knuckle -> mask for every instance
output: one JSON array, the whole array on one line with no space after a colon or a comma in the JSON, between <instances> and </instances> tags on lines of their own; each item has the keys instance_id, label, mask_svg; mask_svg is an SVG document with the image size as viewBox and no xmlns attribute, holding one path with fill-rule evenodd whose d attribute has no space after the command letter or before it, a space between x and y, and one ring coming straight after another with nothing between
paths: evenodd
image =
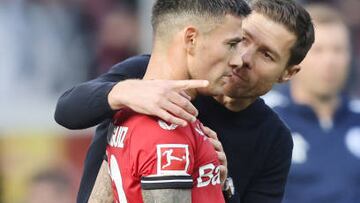
<instances>
[{"instance_id":1,"label":"knuckle","mask_svg":"<svg viewBox=\"0 0 360 203\"><path fill-rule=\"evenodd\" d=\"M179 116L183 115L183 111L181 109L177 108L174 112L176 115L181 115Z\"/></svg>"},{"instance_id":2,"label":"knuckle","mask_svg":"<svg viewBox=\"0 0 360 203\"><path fill-rule=\"evenodd\" d=\"M192 108L192 105L190 101L185 99L183 99L182 103L181 101L182 105L183 106L187 108Z\"/></svg>"},{"instance_id":3,"label":"knuckle","mask_svg":"<svg viewBox=\"0 0 360 203\"><path fill-rule=\"evenodd\" d=\"M169 115L168 119L168 123L169 122L173 124L179 124L179 120L173 116Z\"/></svg>"},{"instance_id":4,"label":"knuckle","mask_svg":"<svg viewBox=\"0 0 360 203\"><path fill-rule=\"evenodd\" d=\"M171 122L172 120L170 115L165 113L166 114L163 114L162 118L166 121Z\"/></svg>"},{"instance_id":5,"label":"knuckle","mask_svg":"<svg viewBox=\"0 0 360 203\"><path fill-rule=\"evenodd\" d=\"M155 107L156 106L159 106L163 103L161 98L155 98L153 103Z\"/></svg>"},{"instance_id":6,"label":"knuckle","mask_svg":"<svg viewBox=\"0 0 360 203\"><path fill-rule=\"evenodd\" d=\"M159 95L163 97L167 97L168 95L168 90L165 86L164 88L160 88L159 93Z\"/></svg>"},{"instance_id":7,"label":"knuckle","mask_svg":"<svg viewBox=\"0 0 360 203\"><path fill-rule=\"evenodd\" d=\"M147 112L151 113L155 112L154 113L158 115L159 113L155 110L157 109L157 105L153 104L149 105L148 105L146 109Z\"/></svg>"}]
</instances>

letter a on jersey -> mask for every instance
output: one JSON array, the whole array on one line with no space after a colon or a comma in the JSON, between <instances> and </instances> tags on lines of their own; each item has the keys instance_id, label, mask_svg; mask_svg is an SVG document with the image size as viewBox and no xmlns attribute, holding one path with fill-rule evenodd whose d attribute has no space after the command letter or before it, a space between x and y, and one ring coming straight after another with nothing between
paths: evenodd
<instances>
[{"instance_id":1,"label":"letter a on jersey","mask_svg":"<svg viewBox=\"0 0 360 203\"><path fill-rule=\"evenodd\" d=\"M187 170L189 166L189 154L188 145L184 144L161 144L157 145L157 173L160 175L188 175Z\"/></svg>"}]
</instances>

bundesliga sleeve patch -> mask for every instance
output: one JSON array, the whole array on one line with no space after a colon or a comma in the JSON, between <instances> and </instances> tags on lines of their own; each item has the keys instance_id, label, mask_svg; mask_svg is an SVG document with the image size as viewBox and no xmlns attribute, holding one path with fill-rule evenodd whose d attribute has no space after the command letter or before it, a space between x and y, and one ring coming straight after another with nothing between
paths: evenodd
<instances>
[{"instance_id":1,"label":"bundesliga sleeve patch","mask_svg":"<svg viewBox=\"0 0 360 203\"><path fill-rule=\"evenodd\" d=\"M157 144L157 174L144 177L141 178L141 186L143 190L150 189L191 189L193 184L192 176L187 173L188 168L190 163L189 156L189 152L188 145L184 144Z\"/></svg>"},{"instance_id":2,"label":"bundesliga sleeve patch","mask_svg":"<svg viewBox=\"0 0 360 203\"><path fill-rule=\"evenodd\" d=\"M189 152L188 145L184 144L160 144L158 145L157 146L157 174L160 175L189 175L187 172L190 163L189 158Z\"/></svg>"}]
</instances>

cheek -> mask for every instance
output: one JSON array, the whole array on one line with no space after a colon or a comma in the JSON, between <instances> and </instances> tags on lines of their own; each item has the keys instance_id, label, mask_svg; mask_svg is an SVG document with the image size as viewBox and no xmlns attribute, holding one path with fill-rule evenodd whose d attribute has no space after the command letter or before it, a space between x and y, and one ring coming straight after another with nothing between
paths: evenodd
<instances>
[{"instance_id":1,"label":"cheek","mask_svg":"<svg viewBox=\"0 0 360 203\"><path fill-rule=\"evenodd\" d=\"M348 67L341 67L339 66L336 71L334 78L338 80L337 81L338 85L344 85L342 84L346 83L346 81L348 77L349 73Z\"/></svg>"},{"instance_id":2,"label":"cheek","mask_svg":"<svg viewBox=\"0 0 360 203\"><path fill-rule=\"evenodd\" d=\"M280 78L283 71L283 67L282 69L281 66L277 64L261 63L262 64L259 63L254 69L252 78L253 77L257 82L258 83L263 84L272 83L276 83L279 79Z\"/></svg>"},{"instance_id":3,"label":"cheek","mask_svg":"<svg viewBox=\"0 0 360 203\"><path fill-rule=\"evenodd\" d=\"M337 61L334 61L335 65L334 66L336 70L335 70L337 74L342 75L346 75L349 71L350 66L349 62L350 60L344 56L343 57L339 57Z\"/></svg>"},{"instance_id":4,"label":"cheek","mask_svg":"<svg viewBox=\"0 0 360 203\"><path fill-rule=\"evenodd\" d=\"M222 75L220 71L220 68L213 63L204 63L200 60L197 67L193 68L193 70L191 73L193 79L202 79L209 80L210 83L212 83L219 78L220 75Z\"/></svg>"},{"instance_id":5,"label":"cheek","mask_svg":"<svg viewBox=\"0 0 360 203\"><path fill-rule=\"evenodd\" d=\"M252 88L256 94L257 96L261 96L267 93L273 86L273 85L277 83L281 75L281 72L278 71L278 69L274 69L271 67L267 67L265 68L256 70L251 77L252 84Z\"/></svg>"},{"instance_id":6,"label":"cheek","mask_svg":"<svg viewBox=\"0 0 360 203\"><path fill-rule=\"evenodd\" d=\"M224 56L214 54L214 55L207 58L200 59L200 63L201 63L203 67L202 72L209 75L209 77L214 77L212 78L218 77L222 75L229 70L230 72L230 68L227 64L227 58Z\"/></svg>"},{"instance_id":7,"label":"cheek","mask_svg":"<svg viewBox=\"0 0 360 203\"><path fill-rule=\"evenodd\" d=\"M204 47L202 50L204 58L200 59L204 61L208 61L214 65L225 62L229 57L231 53L231 52L225 45L217 43L212 42L209 46Z\"/></svg>"},{"instance_id":8,"label":"cheek","mask_svg":"<svg viewBox=\"0 0 360 203\"><path fill-rule=\"evenodd\" d=\"M295 77L297 78L301 78L303 80L309 80L311 82L315 82L317 77L322 75L322 71L320 67L322 66L315 66L320 68L313 68L313 66L305 65L303 65L301 70L300 71Z\"/></svg>"},{"instance_id":9,"label":"cheek","mask_svg":"<svg viewBox=\"0 0 360 203\"><path fill-rule=\"evenodd\" d=\"M209 70L205 72L204 73L204 77L212 83L217 84L222 77L224 75L222 69L221 71L221 67L217 67L215 66L213 67Z\"/></svg>"}]
</instances>

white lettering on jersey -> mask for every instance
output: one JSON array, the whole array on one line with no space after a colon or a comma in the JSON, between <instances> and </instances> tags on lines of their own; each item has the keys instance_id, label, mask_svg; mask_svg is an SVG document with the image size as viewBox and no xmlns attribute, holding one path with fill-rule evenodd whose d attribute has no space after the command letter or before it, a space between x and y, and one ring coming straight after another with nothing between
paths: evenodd
<instances>
[{"instance_id":1,"label":"white lettering on jersey","mask_svg":"<svg viewBox=\"0 0 360 203\"><path fill-rule=\"evenodd\" d=\"M111 138L108 144L113 147L122 148L124 147L124 140L128 130L128 127L120 126L118 126L114 128Z\"/></svg>"},{"instance_id":2,"label":"white lettering on jersey","mask_svg":"<svg viewBox=\"0 0 360 203\"><path fill-rule=\"evenodd\" d=\"M307 154L310 147L306 140L303 137L303 136L298 133L292 133L293 140L294 144L292 158L292 162L296 164L302 164L306 162L307 160Z\"/></svg>"},{"instance_id":3,"label":"white lettering on jersey","mask_svg":"<svg viewBox=\"0 0 360 203\"><path fill-rule=\"evenodd\" d=\"M164 121L162 120L158 120L158 123L161 128L165 130L173 130L177 128L178 126L179 125L173 124L168 124Z\"/></svg>"},{"instance_id":4,"label":"white lettering on jersey","mask_svg":"<svg viewBox=\"0 0 360 203\"><path fill-rule=\"evenodd\" d=\"M117 161L114 155L111 155L110 159L109 168L110 172L110 176L112 180L115 185L120 203L127 203L127 199L123 188L122 178L119 166L118 165Z\"/></svg>"},{"instance_id":5,"label":"white lettering on jersey","mask_svg":"<svg viewBox=\"0 0 360 203\"><path fill-rule=\"evenodd\" d=\"M209 163L199 168L199 176L197 179L197 187L204 187L210 184L210 183L213 185L220 184L220 166L215 167L215 165L211 163Z\"/></svg>"},{"instance_id":6,"label":"white lettering on jersey","mask_svg":"<svg viewBox=\"0 0 360 203\"><path fill-rule=\"evenodd\" d=\"M354 127L356 128L351 128L347 133L345 137L345 143L348 150L354 155L358 158L360 158L360 127Z\"/></svg>"},{"instance_id":7,"label":"white lettering on jersey","mask_svg":"<svg viewBox=\"0 0 360 203\"><path fill-rule=\"evenodd\" d=\"M188 175L187 171L190 163L188 145L184 144L160 144L158 145L157 146L157 173L160 175Z\"/></svg>"}]
</instances>

